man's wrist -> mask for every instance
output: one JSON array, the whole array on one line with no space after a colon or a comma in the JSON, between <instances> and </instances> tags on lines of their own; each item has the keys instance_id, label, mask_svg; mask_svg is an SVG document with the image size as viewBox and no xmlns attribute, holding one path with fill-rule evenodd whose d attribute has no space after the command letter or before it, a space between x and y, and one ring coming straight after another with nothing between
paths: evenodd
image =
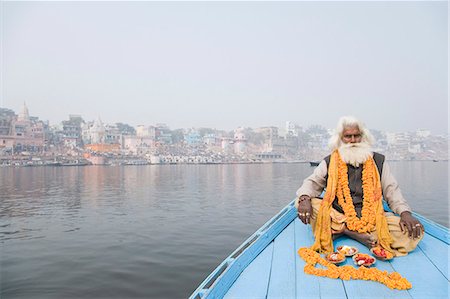
<instances>
[{"instance_id":1,"label":"man's wrist","mask_svg":"<svg viewBox=\"0 0 450 299\"><path fill-rule=\"evenodd\" d=\"M305 201L310 201L311 199L311 197L307 195L303 195L299 196L299 198L298 202L300 202L298 203Z\"/></svg>"},{"instance_id":2,"label":"man's wrist","mask_svg":"<svg viewBox=\"0 0 450 299\"><path fill-rule=\"evenodd\" d=\"M409 211L403 211L402 213L401 211L400 217L411 216L412 216L411 212Z\"/></svg>"}]
</instances>

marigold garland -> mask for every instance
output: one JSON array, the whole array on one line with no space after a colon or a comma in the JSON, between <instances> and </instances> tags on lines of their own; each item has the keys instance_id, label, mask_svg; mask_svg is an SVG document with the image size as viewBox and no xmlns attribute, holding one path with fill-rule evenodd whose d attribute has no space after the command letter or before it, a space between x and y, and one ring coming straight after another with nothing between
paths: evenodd
<instances>
[{"instance_id":1,"label":"marigold garland","mask_svg":"<svg viewBox=\"0 0 450 299\"><path fill-rule=\"evenodd\" d=\"M393 240L390 234L381 199L382 195L380 178L373 158L369 157L363 165L363 172L362 176L363 186L363 206L361 218L357 217L348 185L348 179L347 166L340 156L337 149L331 155L330 162L328 168L328 177L326 191L318 212L317 217L314 234L315 239L311 249L323 253L330 253L334 251L333 246L330 214L334 200L338 197L338 203L342 206L346 219L346 224L348 229L361 233L368 233L375 232L378 238L377 244L393 254L391 246Z\"/></svg>"},{"instance_id":2,"label":"marigold garland","mask_svg":"<svg viewBox=\"0 0 450 299\"><path fill-rule=\"evenodd\" d=\"M374 230L376 223L376 204L378 199L379 192L376 192L374 187L375 181L375 168L373 159L368 159L363 165L362 177L363 199L363 207L361 213L361 218L358 219L349 188L347 164L338 156L338 186L336 194L338 199L338 203L342 207L347 218L346 223L348 229L362 233L370 232Z\"/></svg>"},{"instance_id":3,"label":"marigold garland","mask_svg":"<svg viewBox=\"0 0 450 299\"><path fill-rule=\"evenodd\" d=\"M412 288L411 283L397 272L388 273L387 271L382 271L376 268L367 268L363 266L356 268L349 265L343 266L337 266L329 262L320 256L320 254L308 248L299 248L298 253L302 259L306 262L304 269L304 273L313 275L332 278L336 279L339 278L343 280L357 279L362 280L369 280L382 283L391 289L406 290ZM327 268L325 269L320 269L315 267L317 263Z\"/></svg>"}]
</instances>

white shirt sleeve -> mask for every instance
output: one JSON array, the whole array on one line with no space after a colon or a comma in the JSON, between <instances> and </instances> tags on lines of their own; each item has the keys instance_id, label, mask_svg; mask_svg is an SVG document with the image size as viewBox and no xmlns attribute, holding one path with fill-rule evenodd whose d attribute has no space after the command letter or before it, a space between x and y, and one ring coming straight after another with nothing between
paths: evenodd
<instances>
[{"instance_id":1,"label":"white shirt sleeve","mask_svg":"<svg viewBox=\"0 0 450 299\"><path fill-rule=\"evenodd\" d=\"M317 166L312 174L304 180L302 186L296 191L297 198L303 195L307 195L312 198L317 197L322 193L326 185L327 167L325 160L322 160L320 164ZM298 199L296 202L296 206L298 206Z\"/></svg>"},{"instance_id":2,"label":"white shirt sleeve","mask_svg":"<svg viewBox=\"0 0 450 299\"><path fill-rule=\"evenodd\" d=\"M393 212L400 215L403 211L411 211L411 209L407 202L403 196L396 180L390 170L389 164L385 161L383 165L382 175L381 180L382 189L384 198Z\"/></svg>"}]
</instances>

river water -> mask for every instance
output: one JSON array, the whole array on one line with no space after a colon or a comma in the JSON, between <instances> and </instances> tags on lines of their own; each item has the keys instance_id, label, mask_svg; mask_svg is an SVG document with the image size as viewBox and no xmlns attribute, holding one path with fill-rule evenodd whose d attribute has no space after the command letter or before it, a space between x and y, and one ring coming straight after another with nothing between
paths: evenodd
<instances>
[{"instance_id":1,"label":"river water","mask_svg":"<svg viewBox=\"0 0 450 299\"><path fill-rule=\"evenodd\" d=\"M186 298L211 271L239 245L294 198L296 189L313 170L309 164L292 164L179 165L0 168L0 243L1 249L0 298ZM390 162L391 168L413 210L445 226L449 227L448 204L448 162Z\"/></svg>"}]
</instances>

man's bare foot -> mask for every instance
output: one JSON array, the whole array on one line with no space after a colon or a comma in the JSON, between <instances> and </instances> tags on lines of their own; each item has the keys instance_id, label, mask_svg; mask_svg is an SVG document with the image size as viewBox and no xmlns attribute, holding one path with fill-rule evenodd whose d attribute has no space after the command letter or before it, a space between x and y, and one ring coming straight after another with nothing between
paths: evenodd
<instances>
[{"instance_id":1,"label":"man's bare foot","mask_svg":"<svg viewBox=\"0 0 450 299\"><path fill-rule=\"evenodd\" d=\"M332 233L332 239L333 241L345 235L343 234L345 233Z\"/></svg>"},{"instance_id":2,"label":"man's bare foot","mask_svg":"<svg viewBox=\"0 0 450 299\"><path fill-rule=\"evenodd\" d=\"M345 235L344 232L346 228L345 225L344 225L342 229L337 231L332 230L332 240L335 240Z\"/></svg>"},{"instance_id":3,"label":"man's bare foot","mask_svg":"<svg viewBox=\"0 0 450 299\"><path fill-rule=\"evenodd\" d=\"M371 235L366 233L360 233L348 230L346 227L342 233L353 239L359 242L370 249L376 245L376 243L373 239Z\"/></svg>"}]
</instances>

